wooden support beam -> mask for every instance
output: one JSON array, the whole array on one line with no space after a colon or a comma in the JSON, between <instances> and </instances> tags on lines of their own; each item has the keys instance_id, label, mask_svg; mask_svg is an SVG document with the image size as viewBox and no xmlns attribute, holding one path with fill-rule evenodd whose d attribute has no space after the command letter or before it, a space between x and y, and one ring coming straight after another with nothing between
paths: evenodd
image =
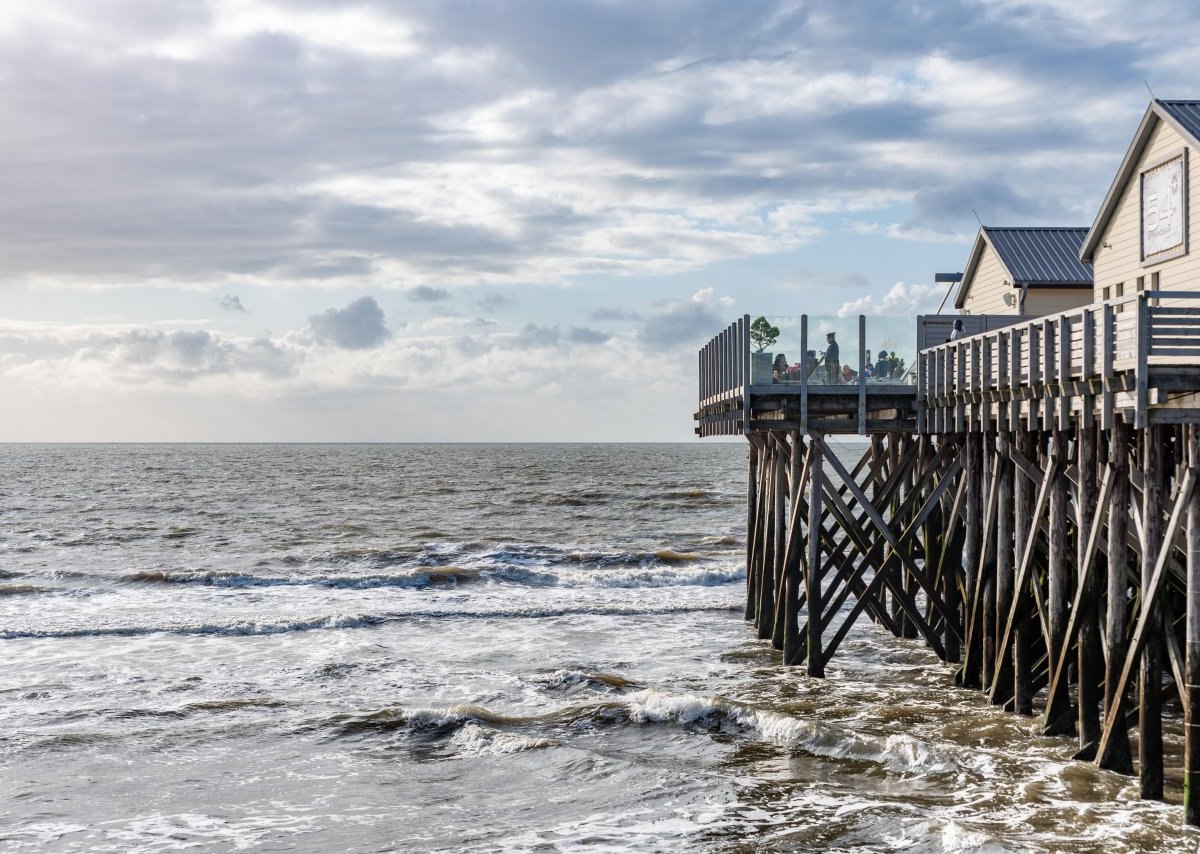
<instances>
[{"instance_id":1,"label":"wooden support beam","mask_svg":"<svg viewBox=\"0 0 1200 854\"><path fill-rule=\"evenodd\" d=\"M967 438L967 462L963 475L967 482L966 501L966 512L968 521L965 527L965 541L963 559L965 582L966 619L964 623L964 666L961 672L960 680L963 686L977 688L981 686L979 661L982 651L979 628L977 624L978 612L977 606L981 563L981 524L983 520L983 475L982 435L978 433L968 433Z\"/></svg>"},{"instance_id":2,"label":"wooden support beam","mask_svg":"<svg viewBox=\"0 0 1200 854\"><path fill-rule=\"evenodd\" d=\"M1108 461L1112 477L1112 495L1107 530L1107 583L1106 587L1104 720L1119 717L1124 706L1123 690L1119 695L1116 687L1121 683L1121 671L1126 649L1125 642L1128 610L1127 595L1129 569L1127 538L1131 489L1129 473L1130 428L1123 419L1115 419L1109 432ZM1105 751L1097 753L1096 762L1103 768L1125 774L1133 774L1132 752L1127 729L1123 721L1108 733L1102 731L1101 740L1108 739Z\"/></svg>"},{"instance_id":3,"label":"wooden support beam","mask_svg":"<svg viewBox=\"0 0 1200 854\"><path fill-rule=\"evenodd\" d=\"M998 656L1007 655L1014 630L1016 629L1025 593L1030 583L1035 545L1034 528L1030 526L1030 536L1022 543L1017 544L1023 549L1015 580L1013 601L1006 619L1000 643L997 648ZM1035 503L1032 518L1040 517L1046 510L1051 491L1058 478L1059 461L1052 457L1047 466L1044 478ZM994 682L990 692L994 696L998 691ZM1020 662L1015 662L1016 671L1021 672ZM995 674L1001 668L997 666L992 669ZM1018 702L1021 698L1021 691L1017 690Z\"/></svg>"},{"instance_id":4,"label":"wooden support beam","mask_svg":"<svg viewBox=\"0 0 1200 854\"><path fill-rule=\"evenodd\" d=\"M1104 767L1111 745L1113 731L1124 724L1123 703L1125 691L1150 639L1156 632L1155 622L1159 610L1154 606L1164 586L1167 548L1158 550L1155 563L1147 583L1142 590L1142 603L1137 622L1117 681L1113 690L1116 700L1106 715L1097 761ZM1198 470L1189 468L1179 486L1164 537L1164 545L1172 543L1182 527L1182 522L1195 491ZM1146 712L1146 705L1143 701L1139 714L1139 727L1143 727L1146 723L1140 719Z\"/></svg>"},{"instance_id":5,"label":"wooden support beam","mask_svg":"<svg viewBox=\"0 0 1200 854\"><path fill-rule=\"evenodd\" d=\"M1094 516L1084 527L1090 533L1081 553L1075 595L1061 648L1055 653L1056 659L1051 667L1048 698L1067 694L1067 681L1070 649L1078 637L1082 643L1082 633L1093 616L1088 610L1088 601L1099 573L1095 571L1099 540L1113 487L1112 470L1108 469L1105 473L1098 499L1094 496L1090 502ZM1080 733L1080 749L1094 752L1099 742L1099 720L1097 715L1095 731L1084 734L1082 726ZM1048 699L1047 708L1053 705L1052 699Z\"/></svg>"},{"instance_id":6,"label":"wooden support beam","mask_svg":"<svg viewBox=\"0 0 1200 854\"><path fill-rule=\"evenodd\" d=\"M1091 759L1099 743L1101 731L1101 711L1104 671L1103 650L1100 637L1100 599L1102 573L1093 568L1103 560L1098 559L1099 544L1111 489L1111 471L1107 467L1097 495L1098 451L1098 428L1093 417L1076 427L1076 453L1080 476L1076 502L1077 581L1076 592L1066 643L1068 648L1078 635L1076 664L1077 678L1077 727L1080 749L1085 755L1079 758ZM1085 364L1090 365L1092 349L1089 345L1085 350ZM1090 311L1084 318L1086 323L1092 324ZM1085 335L1086 344L1091 335Z\"/></svg>"},{"instance_id":7,"label":"wooden support beam","mask_svg":"<svg viewBox=\"0 0 1200 854\"><path fill-rule=\"evenodd\" d=\"M1014 577L1013 531L1014 527L1014 471L1010 456L1012 438L1008 432L1002 432L999 437L995 476L997 484L995 563L995 602L991 620L992 626L988 637L989 647L984 650L985 659L995 660L995 670L984 683L999 685L999 690L992 702L1000 705L1008 702L1012 696L1012 657L998 655L999 629L1012 604Z\"/></svg>"},{"instance_id":8,"label":"wooden support beam","mask_svg":"<svg viewBox=\"0 0 1200 854\"><path fill-rule=\"evenodd\" d=\"M1051 662L1066 661L1065 653L1067 626L1069 615L1071 579L1068 561L1068 507L1067 482L1064 477L1057 477L1051 489L1049 513L1049 547L1047 621L1048 625L1047 642ZM1063 690L1048 696L1042 731L1049 735L1065 735L1074 733L1074 717L1067 692ZM1056 428L1053 432L1051 452L1057 466L1064 469L1068 460L1065 431ZM1052 683L1055 675L1052 671L1050 675Z\"/></svg>"},{"instance_id":9,"label":"wooden support beam","mask_svg":"<svg viewBox=\"0 0 1200 854\"><path fill-rule=\"evenodd\" d=\"M1186 533L1186 563L1187 569L1184 680L1180 690L1187 699L1185 711L1184 805L1186 824L1200 827L1200 494L1196 494L1187 504ZM1186 427L1187 461L1191 469L1200 471L1200 425L1193 424Z\"/></svg>"},{"instance_id":10,"label":"wooden support beam","mask_svg":"<svg viewBox=\"0 0 1200 854\"><path fill-rule=\"evenodd\" d=\"M827 449L823 436L816 434L809 434L816 443L826 448L825 456L853 495L858 499L867 518L888 543L900 559L905 568L919 578L923 575L913 560L906 543L901 540L872 505L841 462ZM947 620L953 620L954 616L933 590L925 589L926 594ZM905 602L906 615L920 626L927 625L917 612ZM893 586L892 593L904 599L903 590L898 592Z\"/></svg>"},{"instance_id":11,"label":"wooden support beam","mask_svg":"<svg viewBox=\"0 0 1200 854\"><path fill-rule=\"evenodd\" d=\"M1164 567L1171 548L1162 546L1162 521L1161 508L1163 484L1166 477L1164 456L1165 428L1154 426L1142 431L1142 456L1144 476L1142 514L1142 600L1139 627L1145 626L1145 639L1139 683L1139 773L1141 796L1145 799L1161 799L1163 795L1162 685L1162 619L1157 593L1151 587L1158 556L1161 551ZM1145 307L1144 299L1139 299L1139 305Z\"/></svg>"},{"instance_id":12,"label":"wooden support beam","mask_svg":"<svg viewBox=\"0 0 1200 854\"><path fill-rule=\"evenodd\" d=\"M821 538L811 533L819 529L823 502L824 485L824 455L825 447L819 432L811 432L809 448L809 533L805 581L808 618L806 638L808 673L811 677L824 678L824 663L821 634L822 597L818 570L821 560Z\"/></svg>"},{"instance_id":13,"label":"wooden support beam","mask_svg":"<svg viewBox=\"0 0 1200 854\"><path fill-rule=\"evenodd\" d=\"M758 603L758 579L757 574L759 539L759 522L760 500L759 487L762 451L760 437L749 435L747 512L746 559L747 585L744 618L748 621L754 620Z\"/></svg>"}]
</instances>

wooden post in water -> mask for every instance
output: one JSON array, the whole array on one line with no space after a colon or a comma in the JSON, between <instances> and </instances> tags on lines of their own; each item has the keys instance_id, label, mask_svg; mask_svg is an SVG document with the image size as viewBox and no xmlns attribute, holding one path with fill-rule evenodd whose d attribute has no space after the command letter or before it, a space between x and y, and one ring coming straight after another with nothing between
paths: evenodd
<instances>
[{"instance_id":1,"label":"wooden post in water","mask_svg":"<svg viewBox=\"0 0 1200 854\"><path fill-rule=\"evenodd\" d=\"M1161 610L1156 602L1144 601L1151 591L1151 580L1163 538L1162 511L1162 490L1164 475L1163 459L1165 432L1161 426L1151 425L1141 431L1144 482L1143 486L1141 556L1141 579L1143 603L1143 618L1147 626L1139 683L1139 772L1141 795L1143 799L1161 799L1163 795L1163 750L1161 708L1162 703L1161 672Z\"/></svg>"},{"instance_id":2,"label":"wooden post in water","mask_svg":"<svg viewBox=\"0 0 1200 854\"><path fill-rule=\"evenodd\" d=\"M792 431L790 505L788 511L789 528L785 553L785 569L784 638L783 642L784 662L788 664L795 662L804 643L800 633L799 612L799 603L803 581L802 574L802 556L805 545L803 535L803 521L800 511L805 476L802 461L806 450L803 439L798 431Z\"/></svg>"},{"instance_id":3,"label":"wooden post in water","mask_svg":"<svg viewBox=\"0 0 1200 854\"><path fill-rule=\"evenodd\" d=\"M1050 496L1048 585L1048 649L1051 668L1050 679L1054 679L1053 666L1061 657L1061 651L1066 642L1067 624L1069 616L1071 589L1070 567L1068 563L1068 500L1066 477L1061 475L1055 479ZM1050 735L1071 734L1075 728L1065 679L1061 679L1062 689L1049 696L1043 726L1044 733ZM1068 461L1065 431L1055 427L1052 434L1051 454L1062 469Z\"/></svg>"},{"instance_id":4,"label":"wooden post in water","mask_svg":"<svg viewBox=\"0 0 1200 854\"><path fill-rule=\"evenodd\" d=\"M761 540L758 594L759 598L756 614L757 635L759 639L769 639L772 634L774 594L774 509L776 480L775 476L776 450L768 436L764 441L764 454L761 483L762 507L760 515L760 534Z\"/></svg>"},{"instance_id":5,"label":"wooden post in water","mask_svg":"<svg viewBox=\"0 0 1200 854\"><path fill-rule=\"evenodd\" d=\"M1107 530L1107 585L1105 629L1106 660L1104 705L1104 714L1106 721L1116 709L1125 707L1124 697L1119 691L1121 673L1126 651L1125 638L1128 608L1127 597L1129 567L1127 538L1131 493L1129 459L1130 430L1124 419L1114 417L1108 448L1113 486ZM1114 728L1109 738L1107 755L1099 754L1096 759L1100 767L1126 774L1133 774L1132 752L1127 729L1122 722Z\"/></svg>"},{"instance_id":6,"label":"wooden post in water","mask_svg":"<svg viewBox=\"0 0 1200 854\"><path fill-rule=\"evenodd\" d=\"M1014 587L1014 597L1017 601L1013 631L1013 645L1012 658L1014 678L1014 710L1020 715L1032 715L1033 684L1032 677L1031 628L1029 624L1029 592L1025 584L1020 587ZM1014 529L1014 562L1019 566L1027 547L1032 547L1029 538L1037 536L1032 513L1034 503L1031 484L1027 477L1022 473L1016 476L1014 495L1015 508ZM1017 433L1017 449L1027 458L1033 458L1034 438L1031 433L1023 430Z\"/></svg>"},{"instance_id":7,"label":"wooden post in water","mask_svg":"<svg viewBox=\"0 0 1200 854\"><path fill-rule=\"evenodd\" d=\"M821 550L819 531L823 504L824 481L823 454L820 443L821 434L814 430L810 448L809 481L809 516L808 525L809 535L807 561L805 576L808 619L807 638L808 675L815 677L824 678L824 659L822 645L821 620L823 605L820 580Z\"/></svg>"},{"instance_id":8,"label":"wooden post in water","mask_svg":"<svg viewBox=\"0 0 1200 854\"><path fill-rule=\"evenodd\" d=\"M1185 685L1181 688L1187 701L1185 705L1185 737L1184 802L1186 823L1195 826L1200 825L1200 491L1189 502L1187 509L1186 545L1187 599L1186 606ZM1200 425L1192 424L1187 427L1187 463L1193 472L1200 471Z\"/></svg>"},{"instance_id":9,"label":"wooden post in water","mask_svg":"<svg viewBox=\"0 0 1200 854\"><path fill-rule=\"evenodd\" d=\"M985 652L985 661L995 660L998 656L998 635L1002 632L1011 608L1014 579L1014 537L1015 492L1013 464L1011 460L1011 435L1006 430L999 435L999 452L995 476L998 480L995 556L996 560L994 625L991 649ZM993 674L993 682L1000 688L992 694L993 702L1003 705L1012 698L1012 656L1004 656L999 662L997 673Z\"/></svg>"},{"instance_id":10,"label":"wooden post in water","mask_svg":"<svg viewBox=\"0 0 1200 854\"><path fill-rule=\"evenodd\" d=\"M758 477L759 456L758 445L751 436L748 445L747 503L745 555L746 569L746 599L744 617L747 621L753 620L757 602L757 581L755 572L758 499L757 481Z\"/></svg>"},{"instance_id":11,"label":"wooden post in water","mask_svg":"<svg viewBox=\"0 0 1200 854\"><path fill-rule=\"evenodd\" d=\"M965 600L964 604L965 660L961 681L965 687L980 688L980 659L982 651L977 609L973 607L978 595L981 548L980 536L983 524L983 472L981 434L973 431L966 434L967 463L963 475L967 480L965 538L963 557L963 567L965 574Z\"/></svg>"},{"instance_id":12,"label":"wooden post in water","mask_svg":"<svg viewBox=\"0 0 1200 854\"><path fill-rule=\"evenodd\" d=\"M1078 734L1081 753L1095 751L1101 736L1100 711L1104 664L1099 627L1099 601L1101 574L1093 569L1086 579L1076 580L1084 585L1079 595L1077 666ZM1076 427L1077 468L1079 480L1076 507L1077 570L1081 572L1089 560L1096 560L1097 556L1088 554L1097 509L1098 437L1094 419L1087 419L1093 423Z\"/></svg>"},{"instance_id":13,"label":"wooden post in water","mask_svg":"<svg viewBox=\"0 0 1200 854\"><path fill-rule=\"evenodd\" d=\"M772 431L772 439L776 448L774 517L774 555L773 568L775 591L775 599L773 611L771 640L775 649L782 650L784 631L784 600L786 595L785 574L786 569L784 564L787 529L786 505L790 495L788 472L791 454L784 432Z\"/></svg>"}]
</instances>

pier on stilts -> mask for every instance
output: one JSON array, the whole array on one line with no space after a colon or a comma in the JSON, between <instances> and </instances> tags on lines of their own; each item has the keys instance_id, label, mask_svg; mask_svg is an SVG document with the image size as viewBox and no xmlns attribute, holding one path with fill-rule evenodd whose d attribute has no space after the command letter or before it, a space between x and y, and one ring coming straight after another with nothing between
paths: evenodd
<instances>
[{"instance_id":1,"label":"pier on stilts","mask_svg":"<svg viewBox=\"0 0 1200 854\"><path fill-rule=\"evenodd\" d=\"M752 350L750 316L739 319L700 351L699 436L743 435L748 443L745 618L782 654L782 661L821 678L853 625L865 617L898 638L922 643L953 669L954 680L1014 714L1037 715L1044 733L1077 740L1076 759L1139 778L1143 798L1164 797L1163 715L1181 715L1186 733L1183 797L1187 822L1200 825L1200 363L1200 292L1145 291L1043 318L1011 318L1011 325L920 349L901 377L867 380L868 317L859 317L855 376L850 383L824 375L802 358L800 372L768 369ZM858 436L858 460L845 460L848 442L831 443L836 436ZM802 355L809 353L810 318L798 318Z\"/></svg>"}]
</instances>

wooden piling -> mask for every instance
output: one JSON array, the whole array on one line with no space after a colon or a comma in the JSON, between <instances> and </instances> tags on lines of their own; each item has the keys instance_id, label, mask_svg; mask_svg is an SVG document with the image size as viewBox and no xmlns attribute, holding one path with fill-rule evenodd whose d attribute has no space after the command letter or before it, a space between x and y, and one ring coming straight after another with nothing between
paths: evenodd
<instances>
[{"instance_id":1,"label":"wooden piling","mask_svg":"<svg viewBox=\"0 0 1200 854\"><path fill-rule=\"evenodd\" d=\"M1116 418L1110 431L1108 449L1113 485L1107 533L1107 580L1105 628L1106 661L1104 703L1104 719L1117 718L1121 723L1111 731L1106 742L1107 750L1098 754L1096 760L1100 767L1126 774L1133 774L1132 752L1127 729L1124 724L1125 697L1119 686L1126 647L1125 642L1128 605L1129 550L1127 542L1130 499L1131 495L1129 459L1130 429L1122 418Z\"/></svg>"},{"instance_id":2,"label":"wooden piling","mask_svg":"<svg viewBox=\"0 0 1200 854\"><path fill-rule=\"evenodd\" d=\"M1186 824L1200 826L1200 495L1192 497L1187 506L1186 554L1187 597L1186 606L1184 693L1186 698L1185 709L1184 807ZM1200 425L1187 425L1187 464L1194 474L1200 472Z\"/></svg>"},{"instance_id":3,"label":"wooden piling","mask_svg":"<svg viewBox=\"0 0 1200 854\"><path fill-rule=\"evenodd\" d=\"M1061 653L1065 644L1071 592L1071 579L1068 558L1068 499L1066 477L1060 476L1055 479L1050 495L1048 582L1047 612L1049 632L1047 640L1051 666L1061 658L1067 666ZM1066 679L1058 680L1060 688L1048 697L1042 731L1049 735L1071 734L1074 730L1074 720L1067 691ZM1068 460L1065 431L1056 428L1052 434L1050 452L1061 469ZM1048 674L1053 685L1055 675L1053 670Z\"/></svg>"},{"instance_id":4,"label":"wooden piling","mask_svg":"<svg viewBox=\"0 0 1200 854\"><path fill-rule=\"evenodd\" d=\"M1153 425L1141 432L1144 482L1142 492L1141 585L1143 615L1138 618L1147 625L1139 682L1139 773L1141 797L1145 799L1161 799L1163 795L1163 769L1161 659L1161 610L1150 596L1152 579L1163 537L1162 514L1162 490L1164 473L1163 444L1166 434L1161 426Z\"/></svg>"},{"instance_id":5,"label":"wooden piling","mask_svg":"<svg viewBox=\"0 0 1200 854\"><path fill-rule=\"evenodd\" d=\"M824 480L823 453L818 434L810 445L808 517L809 538L805 574L806 597L808 618L807 623L807 667L809 676L824 678L824 661L822 645L821 620L823 601L818 570L821 562L821 538L813 533L819 531L821 524L821 512L823 505Z\"/></svg>"}]
</instances>

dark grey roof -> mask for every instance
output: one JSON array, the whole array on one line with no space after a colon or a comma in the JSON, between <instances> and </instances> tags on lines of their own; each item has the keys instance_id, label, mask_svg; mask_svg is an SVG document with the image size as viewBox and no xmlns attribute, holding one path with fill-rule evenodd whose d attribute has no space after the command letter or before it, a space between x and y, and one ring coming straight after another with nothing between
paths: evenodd
<instances>
[{"instance_id":1,"label":"dark grey roof","mask_svg":"<svg viewBox=\"0 0 1200 854\"><path fill-rule=\"evenodd\" d=\"M1189 134L1194 138L1200 139L1200 101L1190 101L1175 100L1171 101L1158 101L1162 108Z\"/></svg>"},{"instance_id":2,"label":"dark grey roof","mask_svg":"<svg viewBox=\"0 0 1200 854\"><path fill-rule=\"evenodd\" d=\"M1012 276L1012 284L1019 286L1032 284L1051 285L1091 285L1093 281L1092 266L1079 261L1080 250L1089 228L1017 227L1013 228L983 227L986 238Z\"/></svg>"}]
</instances>

